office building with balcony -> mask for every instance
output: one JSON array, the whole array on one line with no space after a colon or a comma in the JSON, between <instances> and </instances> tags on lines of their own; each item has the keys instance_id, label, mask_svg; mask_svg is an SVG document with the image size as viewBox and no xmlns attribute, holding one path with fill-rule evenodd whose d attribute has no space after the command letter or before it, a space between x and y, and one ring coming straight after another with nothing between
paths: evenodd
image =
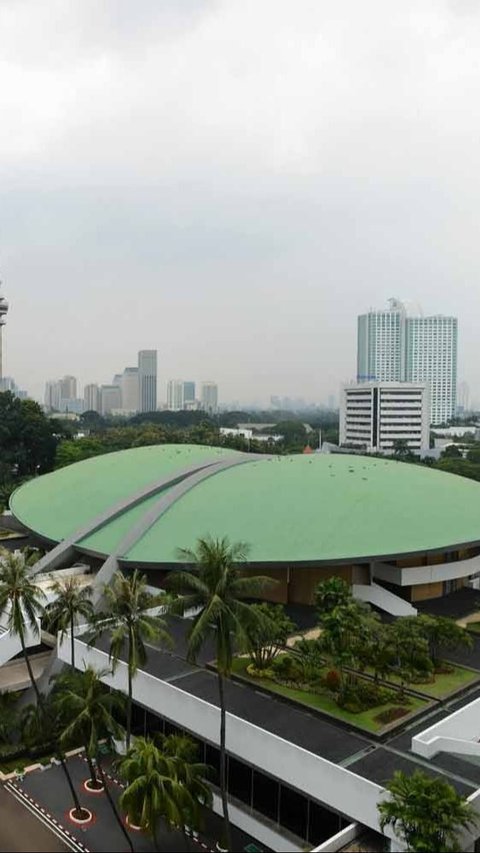
<instances>
[{"instance_id":1,"label":"office building with balcony","mask_svg":"<svg viewBox=\"0 0 480 853\"><path fill-rule=\"evenodd\" d=\"M430 413L429 388L425 383L388 382L378 383L370 382L344 386L341 391L339 440L341 446L354 447L367 450L391 453L397 448L399 440L405 448L418 454L429 449Z\"/></svg>"}]
</instances>

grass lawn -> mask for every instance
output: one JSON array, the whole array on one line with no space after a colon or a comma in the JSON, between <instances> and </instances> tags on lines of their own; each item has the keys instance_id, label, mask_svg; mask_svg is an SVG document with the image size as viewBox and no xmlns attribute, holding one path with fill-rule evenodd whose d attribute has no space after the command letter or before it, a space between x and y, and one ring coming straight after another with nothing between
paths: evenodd
<instances>
[{"instance_id":1,"label":"grass lawn","mask_svg":"<svg viewBox=\"0 0 480 853\"><path fill-rule=\"evenodd\" d=\"M383 711L393 707L398 707L398 703L393 701L356 714L347 711L338 707L335 701L327 695L320 695L287 687L277 683L267 678L253 678L245 671L251 660L247 658L236 658L233 663L233 673L242 676L258 687L266 689L277 694L282 695L309 707L312 707L371 732L379 732L385 725L377 722L373 719ZM426 707L426 701L414 697L410 697L411 702L406 708L408 714Z\"/></svg>"},{"instance_id":2,"label":"grass lawn","mask_svg":"<svg viewBox=\"0 0 480 853\"><path fill-rule=\"evenodd\" d=\"M456 690L460 689L479 679L480 674L456 665L452 673L438 674L435 675L435 682L428 684L412 684L410 688L419 690L419 691L435 698L441 698Z\"/></svg>"},{"instance_id":3,"label":"grass lawn","mask_svg":"<svg viewBox=\"0 0 480 853\"><path fill-rule=\"evenodd\" d=\"M480 621L470 622L466 625L466 629L473 632L477 634L480 634Z\"/></svg>"},{"instance_id":4,"label":"grass lawn","mask_svg":"<svg viewBox=\"0 0 480 853\"><path fill-rule=\"evenodd\" d=\"M435 674L435 681L431 683L413 683L407 686L407 688L420 692L437 699L445 697L454 691L463 688L476 681L480 678L480 673L451 664L454 666L453 673ZM386 680L393 685L397 685L400 681L396 676L388 676Z\"/></svg>"}]
</instances>

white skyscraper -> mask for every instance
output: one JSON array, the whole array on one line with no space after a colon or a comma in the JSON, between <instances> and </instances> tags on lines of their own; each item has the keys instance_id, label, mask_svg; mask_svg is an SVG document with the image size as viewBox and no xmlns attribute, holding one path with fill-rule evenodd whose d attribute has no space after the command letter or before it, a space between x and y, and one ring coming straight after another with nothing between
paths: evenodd
<instances>
[{"instance_id":1,"label":"white skyscraper","mask_svg":"<svg viewBox=\"0 0 480 853\"><path fill-rule=\"evenodd\" d=\"M403 305L398 300L390 299L390 309L386 310L371 311L358 317L357 356L357 382L364 382L403 381L405 377L404 372L405 344L405 322L406 314Z\"/></svg>"},{"instance_id":2,"label":"white skyscraper","mask_svg":"<svg viewBox=\"0 0 480 853\"><path fill-rule=\"evenodd\" d=\"M184 409L184 384L183 380L170 380L167 384L167 409L171 411L179 411Z\"/></svg>"},{"instance_id":3,"label":"white skyscraper","mask_svg":"<svg viewBox=\"0 0 480 853\"><path fill-rule=\"evenodd\" d=\"M201 395L200 399L201 403L201 408L206 412L211 414L216 412L218 408L218 385L211 381L205 381L201 383Z\"/></svg>"},{"instance_id":4,"label":"white skyscraper","mask_svg":"<svg viewBox=\"0 0 480 853\"><path fill-rule=\"evenodd\" d=\"M84 411L91 411L100 412L101 407L100 392L99 385L92 383L84 386Z\"/></svg>"},{"instance_id":5,"label":"white skyscraper","mask_svg":"<svg viewBox=\"0 0 480 853\"><path fill-rule=\"evenodd\" d=\"M456 408L457 346L457 321L455 317L438 315L427 317L416 314L410 314L399 300L391 299L389 309L382 311L372 311L358 317L357 382L428 382L430 397L430 418L432 424L440 424L454 417Z\"/></svg>"},{"instance_id":6,"label":"white skyscraper","mask_svg":"<svg viewBox=\"0 0 480 853\"><path fill-rule=\"evenodd\" d=\"M139 412L149 412L156 411L157 407L157 350L144 350L138 352L138 372L139 394Z\"/></svg>"},{"instance_id":7,"label":"white skyscraper","mask_svg":"<svg viewBox=\"0 0 480 853\"><path fill-rule=\"evenodd\" d=\"M454 417L456 413L457 369L457 318L438 315L427 317L407 317L406 352L406 368L405 379L410 382L429 382L431 402L431 424L442 424Z\"/></svg>"}]
</instances>

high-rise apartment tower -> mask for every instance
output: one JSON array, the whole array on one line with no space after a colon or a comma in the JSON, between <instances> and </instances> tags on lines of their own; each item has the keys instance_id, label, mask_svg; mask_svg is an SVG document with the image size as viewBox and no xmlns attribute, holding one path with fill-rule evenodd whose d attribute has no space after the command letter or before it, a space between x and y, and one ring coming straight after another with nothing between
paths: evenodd
<instances>
[{"instance_id":1,"label":"high-rise apartment tower","mask_svg":"<svg viewBox=\"0 0 480 853\"><path fill-rule=\"evenodd\" d=\"M184 384L183 380L169 380L167 384L167 409L170 411L179 411L184 409Z\"/></svg>"},{"instance_id":2,"label":"high-rise apartment tower","mask_svg":"<svg viewBox=\"0 0 480 853\"><path fill-rule=\"evenodd\" d=\"M398 299L391 299L389 309L382 311L372 311L358 317L357 382L401 382L428 383L430 396L430 420L432 424L441 424L454 417L456 410L457 360L457 317L438 315L427 317L409 314L403 304Z\"/></svg>"},{"instance_id":3,"label":"high-rise apartment tower","mask_svg":"<svg viewBox=\"0 0 480 853\"><path fill-rule=\"evenodd\" d=\"M157 407L157 350L144 350L138 352L138 375L139 397L139 412L149 412L156 411Z\"/></svg>"}]
</instances>

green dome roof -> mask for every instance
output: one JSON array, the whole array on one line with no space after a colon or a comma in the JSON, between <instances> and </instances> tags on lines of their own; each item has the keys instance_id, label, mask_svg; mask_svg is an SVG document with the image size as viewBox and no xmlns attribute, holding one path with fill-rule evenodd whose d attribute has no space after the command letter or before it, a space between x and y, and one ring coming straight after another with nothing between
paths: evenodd
<instances>
[{"instance_id":1,"label":"green dome roof","mask_svg":"<svg viewBox=\"0 0 480 853\"><path fill-rule=\"evenodd\" d=\"M332 562L447 548L480 541L480 483L421 466L362 456L316 454L272 457L249 455L223 449L191 445L163 445L122 451L86 460L33 480L17 489L11 499L11 511L26 527L54 542L74 536L78 548L104 556L115 550L123 563L174 564L178 547L192 547L198 537L211 534L249 543L251 562ZM132 543L131 530L139 531Z\"/></svg>"}]
</instances>

